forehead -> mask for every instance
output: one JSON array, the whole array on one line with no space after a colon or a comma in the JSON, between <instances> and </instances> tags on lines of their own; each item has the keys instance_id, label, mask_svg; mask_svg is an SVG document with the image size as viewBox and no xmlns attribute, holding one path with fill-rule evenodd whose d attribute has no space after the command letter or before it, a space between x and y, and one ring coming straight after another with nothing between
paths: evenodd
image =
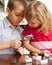
<instances>
[{"instance_id":1,"label":"forehead","mask_svg":"<svg viewBox=\"0 0 52 65\"><path fill-rule=\"evenodd\" d=\"M35 15L31 17L31 21L32 20L38 19L38 15Z\"/></svg>"},{"instance_id":2,"label":"forehead","mask_svg":"<svg viewBox=\"0 0 52 65\"><path fill-rule=\"evenodd\" d=\"M17 8L24 8L24 5L17 1L18 2L14 2L14 7Z\"/></svg>"},{"instance_id":3,"label":"forehead","mask_svg":"<svg viewBox=\"0 0 52 65\"><path fill-rule=\"evenodd\" d=\"M39 18L36 14L34 17L33 15L29 21L31 23L33 23L37 20L39 20Z\"/></svg>"},{"instance_id":4,"label":"forehead","mask_svg":"<svg viewBox=\"0 0 52 65\"><path fill-rule=\"evenodd\" d=\"M23 5L17 2L13 5L15 5L14 11L17 12L21 12L25 9Z\"/></svg>"}]
</instances>

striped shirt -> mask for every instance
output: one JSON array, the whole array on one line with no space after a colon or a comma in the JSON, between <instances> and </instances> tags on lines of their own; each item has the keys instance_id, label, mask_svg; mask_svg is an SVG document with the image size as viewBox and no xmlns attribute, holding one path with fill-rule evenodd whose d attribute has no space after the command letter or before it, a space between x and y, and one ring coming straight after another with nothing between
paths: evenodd
<instances>
[{"instance_id":1,"label":"striped shirt","mask_svg":"<svg viewBox=\"0 0 52 65\"><path fill-rule=\"evenodd\" d=\"M38 31L39 28L32 28L27 25L26 25L23 32L22 33L23 36L32 35L35 37L31 40L31 44L35 47L39 49L40 49L44 50L42 49L46 50L50 50L48 51L52 52L52 30L48 32L48 35L45 35L42 31Z\"/></svg>"}]
</instances>

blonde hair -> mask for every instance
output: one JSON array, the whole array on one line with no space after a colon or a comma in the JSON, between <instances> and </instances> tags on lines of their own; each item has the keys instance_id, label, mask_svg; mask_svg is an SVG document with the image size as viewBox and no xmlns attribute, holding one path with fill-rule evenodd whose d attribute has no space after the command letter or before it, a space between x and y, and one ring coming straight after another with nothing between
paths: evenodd
<instances>
[{"instance_id":1,"label":"blonde hair","mask_svg":"<svg viewBox=\"0 0 52 65\"><path fill-rule=\"evenodd\" d=\"M52 28L52 17L50 13L46 7L42 2L36 0L31 3L29 5L26 9L25 16L25 17L27 20L27 21L31 19L31 17L36 16L37 15L40 20L42 24L40 30L45 31L51 30Z\"/></svg>"}]
</instances>

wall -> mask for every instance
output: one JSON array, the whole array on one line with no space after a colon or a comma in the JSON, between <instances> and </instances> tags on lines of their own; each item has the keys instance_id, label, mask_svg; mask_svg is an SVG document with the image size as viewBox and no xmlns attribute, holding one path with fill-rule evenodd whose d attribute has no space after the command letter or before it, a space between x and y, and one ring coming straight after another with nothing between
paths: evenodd
<instances>
[{"instance_id":1,"label":"wall","mask_svg":"<svg viewBox=\"0 0 52 65\"><path fill-rule=\"evenodd\" d=\"M52 15L52 0L38 0L41 1L44 3L51 13Z\"/></svg>"},{"instance_id":2,"label":"wall","mask_svg":"<svg viewBox=\"0 0 52 65\"><path fill-rule=\"evenodd\" d=\"M52 15L52 0L38 0L44 2L47 7L51 13ZM6 17L6 13L2 12L0 12L0 18L1 20ZM7 4L6 6L7 0L5 0L5 10L6 12L6 8Z\"/></svg>"}]
</instances>

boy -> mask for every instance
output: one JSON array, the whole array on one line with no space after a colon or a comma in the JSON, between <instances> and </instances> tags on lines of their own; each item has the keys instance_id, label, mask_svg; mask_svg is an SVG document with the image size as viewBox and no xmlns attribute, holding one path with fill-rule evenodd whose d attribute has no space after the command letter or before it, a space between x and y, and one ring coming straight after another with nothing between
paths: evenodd
<instances>
[{"instance_id":1,"label":"boy","mask_svg":"<svg viewBox=\"0 0 52 65\"><path fill-rule=\"evenodd\" d=\"M26 4L25 0L9 0L8 3L7 7L7 11L8 15L4 20L0 21L0 54L15 54L15 49L19 49L19 48L21 45L21 40L20 42L21 38L21 31L22 31L19 25L18 27L18 24L23 20L24 14L24 10L26 6Z\"/></svg>"}]
</instances>

